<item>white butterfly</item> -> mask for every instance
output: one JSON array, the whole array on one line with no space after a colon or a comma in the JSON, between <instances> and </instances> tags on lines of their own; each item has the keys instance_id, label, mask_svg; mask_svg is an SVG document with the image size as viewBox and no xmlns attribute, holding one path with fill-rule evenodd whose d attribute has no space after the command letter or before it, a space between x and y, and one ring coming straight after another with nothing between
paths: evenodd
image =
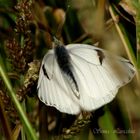
<instances>
[{"instance_id":1,"label":"white butterfly","mask_svg":"<svg viewBox=\"0 0 140 140\"><path fill-rule=\"evenodd\" d=\"M46 55L44 56L40 70L39 78L38 83L38 96L40 100L48 106L52 106L58 109L59 111L70 114L77 114L81 112L81 110L89 111L93 111L110 102L111 102L117 93L119 88L124 85L131 81L135 74L135 70L132 64L127 60L119 56L115 56L104 50L95 47L90 45L78 44L70 44L65 46L58 43L56 47L48 51Z\"/></svg>"}]
</instances>

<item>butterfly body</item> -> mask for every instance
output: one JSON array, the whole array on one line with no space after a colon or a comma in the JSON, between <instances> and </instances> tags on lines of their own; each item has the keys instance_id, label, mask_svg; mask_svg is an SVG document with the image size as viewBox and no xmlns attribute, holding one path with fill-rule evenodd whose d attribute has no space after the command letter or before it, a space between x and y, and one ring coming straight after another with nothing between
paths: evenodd
<instances>
[{"instance_id":1,"label":"butterfly body","mask_svg":"<svg viewBox=\"0 0 140 140\"><path fill-rule=\"evenodd\" d=\"M131 81L135 74L135 70L132 64L128 60L118 56L113 55L105 50L94 47L94 46L82 44L70 44L65 46L59 44L54 48L46 53L43 59L42 64L40 71L38 83L38 96L42 102L49 106L52 106L58 109L59 111L70 114L78 114L82 110L91 111L97 109L113 100L117 93L119 88Z\"/></svg>"},{"instance_id":2,"label":"butterfly body","mask_svg":"<svg viewBox=\"0 0 140 140\"><path fill-rule=\"evenodd\" d=\"M71 63L71 59L69 54L67 50L64 46L60 45L61 46L57 45L59 46L55 47L55 56L60 69L61 69L62 73L63 71L65 75L65 77L71 86L72 89L76 96L79 97L79 93L78 93L79 91L78 86L72 71L73 67Z\"/></svg>"}]
</instances>

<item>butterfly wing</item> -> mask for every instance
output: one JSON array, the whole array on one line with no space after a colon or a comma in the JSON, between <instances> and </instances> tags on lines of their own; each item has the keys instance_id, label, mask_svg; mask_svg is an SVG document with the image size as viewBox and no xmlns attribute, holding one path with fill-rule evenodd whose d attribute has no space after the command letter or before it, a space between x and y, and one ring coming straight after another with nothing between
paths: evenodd
<instances>
[{"instance_id":1,"label":"butterfly wing","mask_svg":"<svg viewBox=\"0 0 140 140\"><path fill-rule=\"evenodd\" d=\"M38 83L38 96L40 100L44 103L49 106L52 106L63 112L71 114L78 114L80 111L80 105L76 103L73 95L68 87L70 86L64 81L64 78L60 69L57 63L53 52L50 52L46 54L42 62L42 65L40 71Z\"/></svg>"},{"instance_id":2,"label":"butterfly wing","mask_svg":"<svg viewBox=\"0 0 140 140\"><path fill-rule=\"evenodd\" d=\"M74 95L70 83L64 73L60 68L54 54L52 50L47 53L42 61L42 65L40 71L38 83L38 96L42 102L43 102L47 105L55 107L62 112L70 114L78 114L82 109L89 111L94 110L113 100L113 99L117 93L119 88L127 83L134 77L135 71L131 63L127 60L121 57L115 56L103 50L89 45L77 44L66 45L66 48L68 51L71 59L72 71L78 86L80 97L78 98Z\"/></svg>"},{"instance_id":3,"label":"butterfly wing","mask_svg":"<svg viewBox=\"0 0 140 140\"><path fill-rule=\"evenodd\" d=\"M117 93L119 88L124 85L128 83L134 76L135 72L133 65L127 60L121 57L115 56L109 53L108 52L89 45L77 44L72 44L66 46L69 52L71 58L71 62L74 69L73 71L77 81L79 88L80 97L79 101L77 98L77 101L80 105L82 109L87 110L89 111L94 110L113 100L113 99Z\"/></svg>"}]
</instances>

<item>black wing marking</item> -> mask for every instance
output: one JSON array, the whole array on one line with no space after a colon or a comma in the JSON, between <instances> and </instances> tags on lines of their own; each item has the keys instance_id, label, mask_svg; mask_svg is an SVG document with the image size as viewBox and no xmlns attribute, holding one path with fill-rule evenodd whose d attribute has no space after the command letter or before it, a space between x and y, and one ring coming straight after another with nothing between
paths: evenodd
<instances>
[{"instance_id":1,"label":"black wing marking","mask_svg":"<svg viewBox=\"0 0 140 140\"><path fill-rule=\"evenodd\" d=\"M45 76L50 80L50 79L45 68L44 64L43 63L42 69Z\"/></svg>"},{"instance_id":2,"label":"black wing marking","mask_svg":"<svg viewBox=\"0 0 140 140\"><path fill-rule=\"evenodd\" d=\"M102 66L103 60L105 57L104 53L100 50L95 49L96 52L97 50L97 54L99 58L100 63Z\"/></svg>"}]
</instances>

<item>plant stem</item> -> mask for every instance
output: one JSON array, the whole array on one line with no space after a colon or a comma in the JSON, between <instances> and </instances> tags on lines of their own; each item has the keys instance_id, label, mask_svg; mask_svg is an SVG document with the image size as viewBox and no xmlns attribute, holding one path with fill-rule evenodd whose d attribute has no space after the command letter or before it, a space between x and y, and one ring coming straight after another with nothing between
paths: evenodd
<instances>
[{"instance_id":1,"label":"plant stem","mask_svg":"<svg viewBox=\"0 0 140 140\"><path fill-rule=\"evenodd\" d=\"M121 28L117 23L116 20L117 22L116 17L111 6L109 6L109 11L114 22L114 24L118 33L123 44L125 48L127 54L129 58L133 63L135 66L136 67L137 67L137 63L136 58L132 49L131 46L128 45L128 40L123 34Z\"/></svg>"},{"instance_id":2,"label":"plant stem","mask_svg":"<svg viewBox=\"0 0 140 140\"><path fill-rule=\"evenodd\" d=\"M15 106L15 108L16 108L20 118L22 122L25 127L25 131L28 133L32 140L37 140L37 137L34 130L33 129L30 123L25 114L25 113L22 108L19 102L16 97L15 93L12 87L8 77L5 71L4 70L2 63L2 58L0 58L0 74L9 92L9 96L10 96Z\"/></svg>"}]
</instances>

